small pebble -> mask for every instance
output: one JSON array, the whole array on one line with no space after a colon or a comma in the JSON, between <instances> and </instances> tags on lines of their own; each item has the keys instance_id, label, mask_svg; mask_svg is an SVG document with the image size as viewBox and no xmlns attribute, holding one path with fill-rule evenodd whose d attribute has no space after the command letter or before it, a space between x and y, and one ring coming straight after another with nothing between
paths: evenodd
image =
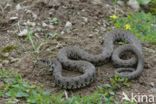
<instances>
[{"instance_id":1,"label":"small pebble","mask_svg":"<svg viewBox=\"0 0 156 104\"><path fill-rule=\"evenodd\" d=\"M97 5L98 4L102 4L102 1L100 0L91 0L91 3Z\"/></svg>"},{"instance_id":2,"label":"small pebble","mask_svg":"<svg viewBox=\"0 0 156 104\"><path fill-rule=\"evenodd\" d=\"M152 88L151 91L156 94L156 88Z\"/></svg>"},{"instance_id":3,"label":"small pebble","mask_svg":"<svg viewBox=\"0 0 156 104\"><path fill-rule=\"evenodd\" d=\"M36 23L34 22L32 22L28 20L26 24L29 26L33 26L32 27L36 26Z\"/></svg>"},{"instance_id":4,"label":"small pebble","mask_svg":"<svg viewBox=\"0 0 156 104\"><path fill-rule=\"evenodd\" d=\"M17 17L10 17L10 20L17 20L19 18Z\"/></svg>"},{"instance_id":5,"label":"small pebble","mask_svg":"<svg viewBox=\"0 0 156 104\"><path fill-rule=\"evenodd\" d=\"M44 22L42 22L42 27L47 27L48 25Z\"/></svg>"},{"instance_id":6,"label":"small pebble","mask_svg":"<svg viewBox=\"0 0 156 104\"><path fill-rule=\"evenodd\" d=\"M21 5L19 4L16 5L16 9L17 11L21 9L22 9Z\"/></svg>"},{"instance_id":7,"label":"small pebble","mask_svg":"<svg viewBox=\"0 0 156 104\"><path fill-rule=\"evenodd\" d=\"M5 65L7 65L9 62L9 60L4 60L1 62Z\"/></svg>"},{"instance_id":8,"label":"small pebble","mask_svg":"<svg viewBox=\"0 0 156 104\"><path fill-rule=\"evenodd\" d=\"M118 5L123 6L124 6L124 1L118 0L117 3Z\"/></svg>"},{"instance_id":9,"label":"small pebble","mask_svg":"<svg viewBox=\"0 0 156 104\"><path fill-rule=\"evenodd\" d=\"M71 27L72 25L72 23L68 21L67 21L65 25L65 27Z\"/></svg>"},{"instance_id":10,"label":"small pebble","mask_svg":"<svg viewBox=\"0 0 156 104\"><path fill-rule=\"evenodd\" d=\"M19 59L18 58L10 57L10 62L12 62L13 63L18 61Z\"/></svg>"},{"instance_id":11,"label":"small pebble","mask_svg":"<svg viewBox=\"0 0 156 104\"><path fill-rule=\"evenodd\" d=\"M8 57L9 55L9 53L4 53L3 55L4 57Z\"/></svg>"},{"instance_id":12,"label":"small pebble","mask_svg":"<svg viewBox=\"0 0 156 104\"><path fill-rule=\"evenodd\" d=\"M91 38L93 37L93 34L89 34L88 37Z\"/></svg>"},{"instance_id":13,"label":"small pebble","mask_svg":"<svg viewBox=\"0 0 156 104\"><path fill-rule=\"evenodd\" d=\"M41 32L43 29L40 27L36 27L36 31L39 32Z\"/></svg>"},{"instance_id":14,"label":"small pebble","mask_svg":"<svg viewBox=\"0 0 156 104\"><path fill-rule=\"evenodd\" d=\"M18 32L18 36L22 37L27 35L28 34L28 30L26 29L22 30L19 34Z\"/></svg>"},{"instance_id":15,"label":"small pebble","mask_svg":"<svg viewBox=\"0 0 156 104\"><path fill-rule=\"evenodd\" d=\"M54 29L54 26L52 25L48 25L49 30L50 29Z\"/></svg>"},{"instance_id":16,"label":"small pebble","mask_svg":"<svg viewBox=\"0 0 156 104\"><path fill-rule=\"evenodd\" d=\"M66 32L63 31L61 31L61 35L62 35Z\"/></svg>"},{"instance_id":17,"label":"small pebble","mask_svg":"<svg viewBox=\"0 0 156 104\"><path fill-rule=\"evenodd\" d=\"M88 18L84 17L82 17L85 23L87 23L88 22Z\"/></svg>"},{"instance_id":18,"label":"small pebble","mask_svg":"<svg viewBox=\"0 0 156 104\"><path fill-rule=\"evenodd\" d=\"M151 82L150 85L152 87L156 86L155 85L154 82Z\"/></svg>"},{"instance_id":19,"label":"small pebble","mask_svg":"<svg viewBox=\"0 0 156 104\"><path fill-rule=\"evenodd\" d=\"M64 31L65 30L68 34L71 30L72 28L72 23L69 21L67 21L65 25Z\"/></svg>"},{"instance_id":20,"label":"small pebble","mask_svg":"<svg viewBox=\"0 0 156 104\"><path fill-rule=\"evenodd\" d=\"M36 20L38 16L36 15L38 14L32 13L32 15L34 19L35 20Z\"/></svg>"},{"instance_id":21,"label":"small pebble","mask_svg":"<svg viewBox=\"0 0 156 104\"><path fill-rule=\"evenodd\" d=\"M137 0L130 0L127 2L127 6L128 5L135 11L139 11L140 10L140 6Z\"/></svg>"}]
</instances>

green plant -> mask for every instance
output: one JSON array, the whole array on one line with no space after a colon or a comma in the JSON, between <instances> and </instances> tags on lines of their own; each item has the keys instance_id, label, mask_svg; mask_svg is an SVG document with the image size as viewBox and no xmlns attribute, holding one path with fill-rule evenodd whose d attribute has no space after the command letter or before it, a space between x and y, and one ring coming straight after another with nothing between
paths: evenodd
<instances>
[{"instance_id":1,"label":"green plant","mask_svg":"<svg viewBox=\"0 0 156 104\"><path fill-rule=\"evenodd\" d=\"M156 16L153 16L153 15L149 13L140 12L138 13L129 14L127 17L123 17L112 20L110 20L114 22L113 23L116 28L120 28L128 30L135 34L135 35L143 41L152 43L156 43L156 28L155 30L156 26Z\"/></svg>"},{"instance_id":2,"label":"green plant","mask_svg":"<svg viewBox=\"0 0 156 104\"><path fill-rule=\"evenodd\" d=\"M0 86L0 98L7 98L7 104L19 103L21 102L29 104L104 104L102 103L109 104L120 104L115 96L116 91L121 87L123 86L127 86L128 84L128 83L127 79L119 78L121 77L116 76L110 79L110 84L105 84L102 86L97 88L97 90L91 94L86 96L80 96L78 95L67 98L65 98L63 97L63 93L52 93L48 92L45 90L43 90L43 87L37 86L28 82L28 81L22 79L22 78L19 74L12 71L8 69L0 69L0 77L3 82L3 84L4 85ZM123 102L123 104L136 104L134 103L130 103L129 101L125 101L126 103Z\"/></svg>"},{"instance_id":3,"label":"green plant","mask_svg":"<svg viewBox=\"0 0 156 104\"><path fill-rule=\"evenodd\" d=\"M11 52L17 48L15 45L9 45L7 46L2 48L1 52L5 53L10 52Z\"/></svg>"},{"instance_id":4,"label":"green plant","mask_svg":"<svg viewBox=\"0 0 156 104\"><path fill-rule=\"evenodd\" d=\"M58 35L59 34L55 32L51 32L46 35L46 40L48 38L52 38L52 39L57 37Z\"/></svg>"},{"instance_id":5,"label":"green plant","mask_svg":"<svg viewBox=\"0 0 156 104\"><path fill-rule=\"evenodd\" d=\"M137 0L137 2L141 5L145 5L149 4L152 0ZM120 0L113 0L113 3L118 3L116 2ZM128 2L130 0L121 0L124 1Z\"/></svg>"},{"instance_id":6,"label":"green plant","mask_svg":"<svg viewBox=\"0 0 156 104\"><path fill-rule=\"evenodd\" d=\"M110 83L108 84L104 84L104 85L99 87L98 92L99 90L99 93L103 94L104 97L107 102L108 100L111 104L115 104L113 103L117 102L115 95L117 90L121 89L121 87L129 87L130 83L129 85L128 79L119 77L120 76L115 76L110 79Z\"/></svg>"},{"instance_id":7,"label":"green plant","mask_svg":"<svg viewBox=\"0 0 156 104\"><path fill-rule=\"evenodd\" d=\"M112 0L113 4L116 5L118 3L116 2L120 0L118 0Z\"/></svg>"},{"instance_id":8,"label":"green plant","mask_svg":"<svg viewBox=\"0 0 156 104\"><path fill-rule=\"evenodd\" d=\"M59 22L58 18L55 17L51 19L50 22L51 23L54 25L58 25L59 23Z\"/></svg>"},{"instance_id":9,"label":"green plant","mask_svg":"<svg viewBox=\"0 0 156 104\"><path fill-rule=\"evenodd\" d=\"M148 4L148 8L146 8L147 10L145 11L147 11L155 15L156 15L156 0L150 0L152 1Z\"/></svg>"},{"instance_id":10,"label":"green plant","mask_svg":"<svg viewBox=\"0 0 156 104\"><path fill-rule=\"evenodd\" d=\"M32 46L35 51L37 51L36 48L36 47L32 38L33 32L31 31L29 31L27 35L28 38L31 43Z\"/></svg>"},{"instance_id":11,"label":"green plant","mask_svg":"<svg viewBox=\"0 0 156 104\"><path fill-rule=\"evenodd\" d=\"M152 1L150 0L137 0L139 4L144 5L146 5L150 3Z\"/></svg>"},{"instance_id":12,"label":"green plant","mask_svg":"<svg viewBox=\"0 0 156 104\"><path fill-rule=\"evenodd\" d=\"M14 50L18 48L14 45L10 45L0 48L0 61L3 60L8 59L8 55L4 55L7 54L8 54Z\"/></svg>"},{"instance_id":13,"label":"green plant","mask_svg":"<svg viewBox=\"0 0 156 104\"><path fill-rule=\"evenodd\" d=\"M121 104L136 104L136 102L132 101L125 101Z\"/></svg>"},{"instance_id":14,"label":"green plant","mask_svg":"<svg viewBox=\"0 0 156 104\"><path fill-rule=\"evenodd\" d=\"M115 90L120 88L124 86L129 87L130 85L130 83L127 78L122 78L118 76L114 76L114 77L110 79L110 83L111 83L113 89Z\"/></svg>"},{"instance_id":15,"label":"green plant","mask_svg":"<svg viewBox=\"0 0 156 104\"><path fill-rule=\"evenodd\" d=\"M33 39L33 32L30 30L27 35L27 38L30 42L32 46L34 51L37 53L39 53L40 47L45 43L40 43L39 45L35 45Z\"/></svg>"},{"instance_id":16,"label":"green plant","mask_svg":"<svg viewBox=\"0 0 156 104\"><path fill-rule=\"evenodd\" d=\"M7 97L8 99L8 103L11 103L12 104L13 102L22 100L30 104L52 104L51 99L52 96L51 96L49 92L42 90L42 88L40 87L35 86L37 85L33 85L26 81L22 79L20 75L16 73L16 74L13 72L5 69L1 69L0 72L0 76L2 80L3 77L3 83L4 83L2 87L1 85L0 92L1 97Z\"/></svg>"}]
</instances>

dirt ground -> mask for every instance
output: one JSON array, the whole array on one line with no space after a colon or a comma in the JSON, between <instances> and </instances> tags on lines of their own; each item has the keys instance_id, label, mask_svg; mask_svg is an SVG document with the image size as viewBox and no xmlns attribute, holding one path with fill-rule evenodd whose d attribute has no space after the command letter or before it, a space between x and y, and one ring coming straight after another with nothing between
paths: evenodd
<instances>
[{"instance_id":1,"label":"dirt ground","mask_svg":"<svg viewBox=\"0 0 156 104\"><path fill-rule=\"evenodd\" d=\"M60 48L69 45L78 45L83 48L93 53L97 53L100 52L102 39L106 32L111 30L114 28L111 24L108 17L114 14L124 15L131 10L127 7L114 6L110 0L103 0L99 3L100 0L50 0L48 3L48 0L8 0L4 1L0 1L1 6L0 13L0 48L10 45L14 45L18 48L12 52L8 54L9 59L0 61L2 63L1 66L15 70L19 71L22 74L23 78L27 79L34 83L40 83L44 85L46 89L55 92L62 90L56 86L53 81L52 74L46 67L37 63L37 59L46 58L51 58L55 57ZM144 71L139 79L133 80L131 88L121 90L129 94L132 92L137 94L140 93L151 93L156 95L156 45L145 43L144 42L143 46L145 58L145 64ZM87 95L91 93L95 90L97 86L103 84L108 83L110 77L114 76L114 71L115 69L111 63L98 67L97 68L97 80L89 86L84 88L68 92L74 94ZM38 46L42 44L40 48L39 53L35 53L29 40L20 34L24 29L31 29L34 34L33 39L34 43ZM51 22L53 17L58 19L57 21L58 23ZM119 96L123 93L119 92Z\"/></svg>"}]
</instances>

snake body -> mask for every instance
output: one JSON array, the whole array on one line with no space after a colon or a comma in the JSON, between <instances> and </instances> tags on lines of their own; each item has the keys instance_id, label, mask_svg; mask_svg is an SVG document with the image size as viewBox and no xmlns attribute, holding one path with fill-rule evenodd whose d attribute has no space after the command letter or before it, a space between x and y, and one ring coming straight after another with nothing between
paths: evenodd
<instances>
[{"instance_id":1,"label":"snake body","mask_svg":"<svg viewBox=\"0 0 156 104\"><path fill-rule=\"evenodd\" d=\"M50 64L53 69L53 73L54 79L56 84L61 87L67 89L74 89L83 87L88 85L95 80L96 76L96 71L95 66L103 64L107 62L108 62L111 58L115 66L120 67L114 72L118 75L122 77L126 77L129 79L133 79L139 76L143 70L144 61L143 58L142 47L140 42L134 35L127 31L121 30L114 30L114 31L106 33L103 44L102 45L102 52L96 55L87 52L79 47L75 46L70 46L62 48L58 53L57 58L57 59L52 60L51 64ZM73 77L66 77L62 76L62 68L65 69L76 71L78 71L82 73L82 75ZM131 51L137 56L126 60L124 60L120 58L120 54L124 52L125 51ZM128 42L130 44L120 46L116 49L114 49L114 42L118 40L123 40ZM136 69L132 68L128 68L134 66L136 66Z\"/></svg>"}]
</instances>

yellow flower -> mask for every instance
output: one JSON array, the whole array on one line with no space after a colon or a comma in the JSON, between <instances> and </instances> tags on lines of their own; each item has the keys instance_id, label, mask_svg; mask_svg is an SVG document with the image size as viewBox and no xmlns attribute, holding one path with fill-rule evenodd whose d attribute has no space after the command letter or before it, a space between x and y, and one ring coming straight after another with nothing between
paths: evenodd
<instances>
[{"instance_id":1,"label":"yellow flower","mask_svg":"<svg viewBox=\"0 0 156 104\"><path fill-rule=\"evenodd\" d=\"M127 24L124 26L126 30L131 30L131 25L129 24Z\"/></svg>"},{"instance_id":2,"label":"yellow flower","mask_svg":"<svg viewBox=\"0 0 156 104\"><path fill-rule=\"evenodd\" d=\"M116 19L119 17L115 15L111 15L113 16L110 16L110 18L115 20Z\"/></svg>"}]
</instances>

